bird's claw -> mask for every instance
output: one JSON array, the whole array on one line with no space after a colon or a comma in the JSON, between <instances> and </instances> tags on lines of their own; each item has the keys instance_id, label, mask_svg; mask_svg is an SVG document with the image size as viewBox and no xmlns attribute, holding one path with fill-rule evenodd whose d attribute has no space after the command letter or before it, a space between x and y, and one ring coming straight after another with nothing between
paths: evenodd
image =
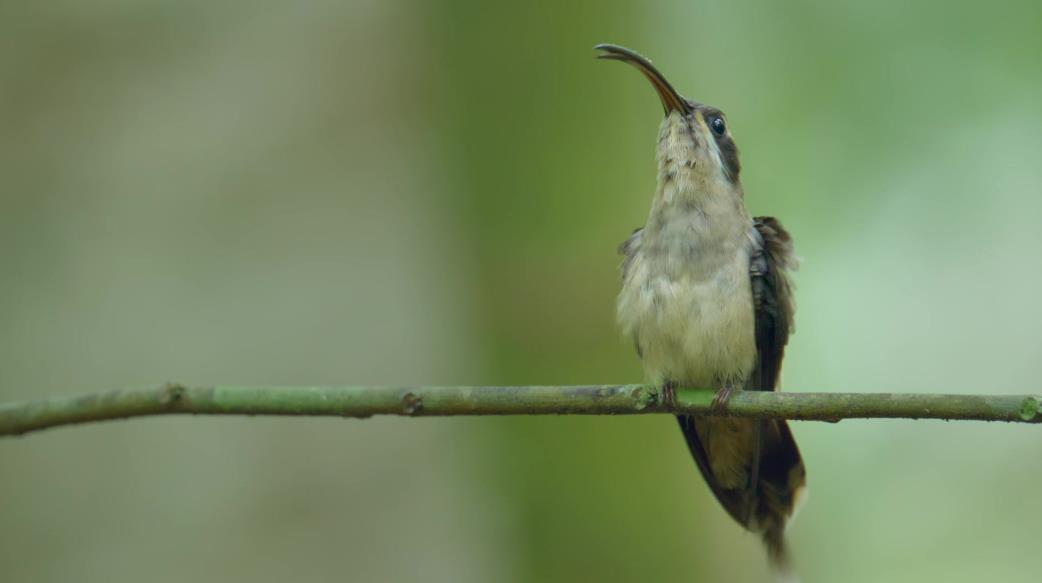
<instances>
[{"instance_id":1,"label":"bird's claw","mask_svg":"<svg viewBox=\"0 0 1042 583\"><path fill-rule=\"evenodd\" d=\"M731 398L736 391L735 385L726 385L715 393L710 405L710 411L716 413L721 412L725 410Z\"/></svg>"},{"instance_id":2,"label":"bird's claw","mask_svg":"<svg viewBox=\"0 0 1042 583\"><path fill-rule=\"evenodd\" d=\"M677 405L676 398L676 394L677 386L675 382L671 381L666 381L661 388L661 400L667 409L671 411L675 410Z\"/></svg>"}]
</instances>

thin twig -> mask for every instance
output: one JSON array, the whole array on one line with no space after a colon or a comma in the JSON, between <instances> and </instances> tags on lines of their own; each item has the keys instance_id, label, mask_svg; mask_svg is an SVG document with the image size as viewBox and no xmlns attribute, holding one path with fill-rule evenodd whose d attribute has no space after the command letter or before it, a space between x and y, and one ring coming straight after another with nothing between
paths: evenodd
<instances>
[{"instance_id":1,"label":"thin twig","mask_svg":"<svg viewBox=\"0 0 1042 583\"><path fill-rule=\"evenodd\" d=\"M427 416L587 414L591 415L675 413L838 422L850 418L897 418L996 421L1042 423L1042 396L1022 395L961 395L869 393L798 393L738 392L724 409L710 410L713 392L702 390L679 390L675 410L661 403L658 387L643 385L621 385L477 387L382 387L360 386L324 387L189 387L169 383L156 389L118 390L77 397L60 397L28 402L0 405L0 435L17 435L48 428L97 421L166 414L332 416L362 418L377 415Z\"/></svg>"}]
</instances>

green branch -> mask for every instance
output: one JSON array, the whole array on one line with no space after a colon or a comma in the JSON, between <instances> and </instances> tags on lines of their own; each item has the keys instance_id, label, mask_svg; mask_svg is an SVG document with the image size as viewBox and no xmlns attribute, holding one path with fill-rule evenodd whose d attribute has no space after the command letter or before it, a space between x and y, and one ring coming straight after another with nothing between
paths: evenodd
<instances>
[{"instance_id":1,"label":"green branch","mask_svg":"<svg viewBox=\"0 0 1042 583\"><path fill-rule=\"evenodd\" d=\"M849 418L897 418L996 421L1042 423L1042 396L1018 395L979 395L738 392L723 409L711 410L713 392L701 390L679 390L675 409L662 403L658 387L642 385L470 387L192 387L170 384L158 388L135 390L118 390L77 397L62 397L19 403L0 405L0 435L17 435L48 428L79 423L153 415L183 414L204 415L278 415L329 416L363 418L378 415L426 416L587 414L598 415L684 412L692 414L837 422Z\"/></svg>"}]
</instances>

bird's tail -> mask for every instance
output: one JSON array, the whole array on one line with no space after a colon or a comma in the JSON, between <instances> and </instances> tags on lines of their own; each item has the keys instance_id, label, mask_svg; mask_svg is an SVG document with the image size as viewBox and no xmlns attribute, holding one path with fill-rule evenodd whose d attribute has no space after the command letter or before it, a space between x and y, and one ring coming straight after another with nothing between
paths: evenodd
<instances>
[{"instance_id":1,"label":"bird's tail","mask_svg":"<svg viewBox=\"0 0 1042 583\"><path fill-rule=\"evenodd\" d=\"M768 560L773 576L773 582L778 583L799 583L799 578L793 569L783 531L770 529L763 533L763 541L766 547Z\"/></svg>"},{"instance_id":2,"label":"bird's tail","mask_svg":"<svg viewBox=\"0 0 1042 583\"><path fill-rule=\"evenodd\" d=\"M729 515L746 529L761 535L767 551L768 560L779 581L798 582L794 574L784 536L785 528L798 506L805 488L805 471L800 453L787 424L781 420L756 420L729 418L698 418L682 415L677 418L692 456L713 493Z\"/></svg>"}]
</instances>

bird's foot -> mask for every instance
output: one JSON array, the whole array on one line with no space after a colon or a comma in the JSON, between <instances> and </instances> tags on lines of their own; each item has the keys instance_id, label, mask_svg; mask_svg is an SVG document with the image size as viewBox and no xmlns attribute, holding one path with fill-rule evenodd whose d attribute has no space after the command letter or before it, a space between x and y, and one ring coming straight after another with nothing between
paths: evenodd
<instances>
[{"instance_id":1,"label":"bird's foot","mask_svg":"<svg viewBox=\"0 0 1042 583\"><path fill-rule=\"evenodd\" d=\"M666 406L668 410L673 411L676 409L676 399L677 383L673 381L666 381L661 388L661 403Z\"/></svg>"},{"instance_id":2,"label":"bird's foot","mask_svg":"<svg viewBox=\"0 0 1042 583\"><path fill-rule=\"evenodd\" d=\"M710 411L716 413L722 412L727 406L731 398L737 390L736 386L732 384L727 384L715 393L714 397L710 405Z\"/></svg>"}]
</instances>

